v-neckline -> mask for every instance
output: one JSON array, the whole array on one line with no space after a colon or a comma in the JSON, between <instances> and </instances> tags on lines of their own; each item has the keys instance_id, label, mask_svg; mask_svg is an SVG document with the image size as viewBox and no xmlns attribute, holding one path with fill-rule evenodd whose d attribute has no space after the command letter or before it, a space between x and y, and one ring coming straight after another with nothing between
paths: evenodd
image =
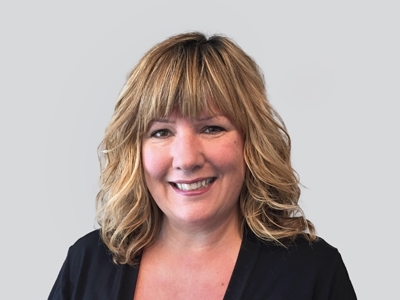
<instances>
[{"instance_id":1,"label":"v-neckline","mask_svg":"<svg viewBox=\"0 0 400 300\"><path fill-rule=\"evenodd\" d=\"M241 245L235 265L226 291L223 300L238 300L242 299L246 287L251 274L254 268L258 258L260 250L260 246L253 232L247 227L245 227L243 238ZM125 266L128 268L123 268L122 272L124 272L123 277L123 282L121 282L120 294L118 295L118 299L126 299L132 300L135 292L138 276L140 265L139 261L139 265L136 267Z\"/></svg>"},{"instance_id":2,"label":"v-neckline","mask_svg":"<svg viewBox=\"0 0 400 300\"><path fill-rule=\"evenodd\" d=\"M230 280L225 294L223 300L238 300L242 299L248 282L253 269L254 269L259 255L260 250L260 246L253 232L247 227L245 227L242 243L239 252L237 260Z\"/></svg>"}]
</instances>

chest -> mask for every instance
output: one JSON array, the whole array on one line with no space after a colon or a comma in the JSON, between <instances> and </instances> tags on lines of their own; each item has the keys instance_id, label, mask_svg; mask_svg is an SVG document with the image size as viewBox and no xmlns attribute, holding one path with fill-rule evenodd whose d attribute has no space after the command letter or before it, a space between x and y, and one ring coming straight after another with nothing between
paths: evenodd
<instances>
[{"instance_id":1,"label":"chest","mask_svg":"<svg viewBox=\"0 0 400 300\"><path fill-rule=\"evenodd\" d=\"M200 299L219 300L223 299L235 265L235 259L223 258L218 261L214 259L211 261L195 261L167 262L155 264L142 258L137 281L134 298L135 300L158 299L195 300Z\"/></svg>"}]
</instances>

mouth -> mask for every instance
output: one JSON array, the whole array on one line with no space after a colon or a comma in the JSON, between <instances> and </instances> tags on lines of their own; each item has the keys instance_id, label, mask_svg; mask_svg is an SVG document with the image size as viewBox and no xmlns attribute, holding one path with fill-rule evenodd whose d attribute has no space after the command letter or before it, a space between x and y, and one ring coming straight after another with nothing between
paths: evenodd
<instances>
[{"instance_id":1,"label":"mouth","mask_svg":"<svg viewBox=\"0 0 400 300\"><path fill-rule=\"evenodd\" d=\"M183 191L192 191L201 189L207 187L213 183L216 179L217 178L214 177L206 179L191 183L177 183L171 182L171 186L172 185L176 188Z\"/></svg>"}]
</instances>

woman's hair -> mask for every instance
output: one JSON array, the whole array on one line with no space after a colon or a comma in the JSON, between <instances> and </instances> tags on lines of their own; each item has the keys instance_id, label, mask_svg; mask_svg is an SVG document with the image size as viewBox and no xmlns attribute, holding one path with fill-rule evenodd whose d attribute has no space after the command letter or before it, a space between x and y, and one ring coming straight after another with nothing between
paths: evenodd
<instances>
[{"instance_id":1,"label":"woman's hair","mask_svg":"<svg viewBox=\"0 0 400 300\"><path fill-rule=\"evenodd\" d=\"M202 33L192 32L173 36L155 46L146 53L129 75L120 95L100 148L101 174L101 188L97 196L97 219L101 227L101 237L113 254L115 263L135 265L144 247L151 245L155 240L160 230L163 215L148 190L145 183L141 156L142 138L152 120L167 116L177 109L182 117L194 118L205 112L211 115L221 113L230 119L244 136L244 159L247 167L243 186L239 198L239 202L243 227L245 223L260 238L278 242L302 234L310 241L315 239L314 225L306 219L298 204L300 193L298 176L292 167L290 158L291 142L283 122L267 100L263 75L258 66L242 49L231 40L221 35L214 35L208 38Z\"/></svg>"}]
</instances>

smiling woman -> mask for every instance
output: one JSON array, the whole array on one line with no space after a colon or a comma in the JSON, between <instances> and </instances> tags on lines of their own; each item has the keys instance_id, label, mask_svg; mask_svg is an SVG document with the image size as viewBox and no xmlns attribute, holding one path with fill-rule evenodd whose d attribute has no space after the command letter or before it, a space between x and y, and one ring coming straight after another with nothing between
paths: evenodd
<instances>
[{"instance_id":1,"label":"smiling woman","mask_svg":"<svg viewBox=\"0 0 400 300\"><path fill-rule=\"evenodd\" d=\"M315 299L356 299L348 274L338 251L316 235L313 224L307 220L298 204L300 193L298 178L290 163L290 139L283 122L267 100L263 77L256 63L230 39L216 35L208 38L200 33L194 32L173 36L150 49L131 72L121 93L101 146L102 160L101 188L97 198L99 229L78 240L71 249L48 299Z\"/></svg>"}]
</instances>

